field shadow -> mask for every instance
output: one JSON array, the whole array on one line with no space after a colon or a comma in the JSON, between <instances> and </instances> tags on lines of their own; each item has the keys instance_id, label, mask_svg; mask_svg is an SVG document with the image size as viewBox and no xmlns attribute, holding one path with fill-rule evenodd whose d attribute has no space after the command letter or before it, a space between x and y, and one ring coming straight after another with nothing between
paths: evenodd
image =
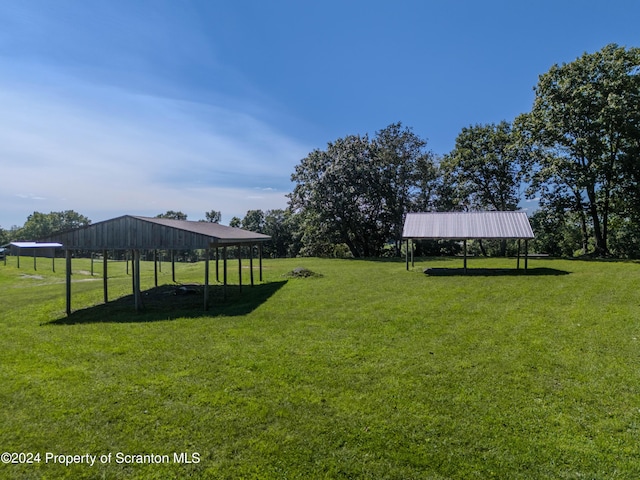
<instances>
[{"instance_id":1,"label":"field shadow","mask_svg":"<svg viewBox=\"0 0 640 480\"><path fill-rule=\"evenodd\" d=\"M143 308L137 312L133 309L135 305L133 295L127 295L106 303L74 311L70 315L45 323L45 325L66 325L100 323L140 323L171 320L178 318L193 318L227 316L241 316L250 313L264 303L281 288L286 284L286 280L250 286L244 284L241 292L238 285L230 285L226 287L219 285L209 285L208 310L204 311L204 286L196 284L178 285L163 285L141 292Z\"/></svg>"},{"instance_id":2,"label":"field shadow","mask_svg":"<svg viewBox=\"0 0 640 480\"><path fill-rule=\"evenodd\" d=\"M463 268L428 268L423 271L427 276L554 276L567 275L571 273L567 271L553 268L539 267L541 268L529 268L525 271L524 269L494 268L467 268L467 271Z\"/></svg>"}]
</instances>

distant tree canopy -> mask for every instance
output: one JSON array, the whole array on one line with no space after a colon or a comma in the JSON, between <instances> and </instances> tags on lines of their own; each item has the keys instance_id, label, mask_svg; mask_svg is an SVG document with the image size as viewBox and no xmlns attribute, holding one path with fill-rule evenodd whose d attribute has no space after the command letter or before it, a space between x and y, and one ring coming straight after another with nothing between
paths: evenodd
<instances>
[{"instance_id":1,"label":"distant tree canopy","mask_svg":"<svg viewBox=\"0 0 640 480\"><path fill-rule=\"evenodd\" d=\"M46 214L38 212L29 215L23 227L17 230L14 235L15 239L24 241L33 240L45 237L55 232L69 230L88 225L92 222L90 219L72 210L53 212Z\"/></svg>"},{"instance_id":2,"label":"distant tree canopy","mask_svg":"<svg viewBox=\"0 0 640 480\"><path fill-rule=\"evenodd\" d=\"M263 245L263 252L265 256L272 257L294 257L298 255L300 248L297 238L298 227L297 222L297 216L288 210L276 209L264 211L258 210L249 210L243 219L234 216L229 226L234 226L258 233L262 233L271 237L271 241L267 242Z\"/></svg>"},{"instance_id":3,"label":"distant tree canopy","mask_svg":"<svg viewBox=\"0 0 640 480\"><path fill-rule=\"evenodd\" d=\"M176 211L170 210L166 212L165 213L156 215L156 218L161 218L179 220L187 220L187 215L180 211Z\"/></svg>"},{"instance_id":4,"label":"distant tree canopy","mask_svg":"<svg viewBox=\"0 0 640 480\"><path fill-rule=\"evenodd\" d=\"M212 223L220 223L222 216L221 211L220 211L210 210L212 211L205 212L205 214L206 220L202 220L200 221L204 221Z\"/></svg>"},{"instance_id":5,"label":"distant tree canopy","mask_svg":"<svg viewBox=\"0 0 640 480\"><path fill-rule=\"evenodd\" d=\"M597 255L640 256L640 49L607 45L601 51L583 56L568 64L554 66L538 80L532 112L521 115L513 122L471 126L461 130L453 150L438 162L425 148L426 142L398 123L381 130L375 137L352 135L330 142L325 150L314 150L296 166L292 179L296 186L289 196L289 208L299 216L301 254L330 255L336 244L345 244L353 257L380 256L388 243L398 244L405 214L410 211L516 210L522 198L522 185L526 186L526 196L539 199L539 209L531 218L539 238L532 244L546 253L573 255L578 250ZM500 253L506 253L506 242L502 242Z\"/></svg>"},{"instance_id":6,"label":"distant tree canopy","mask_svg":"<svg viewBox=\"0 0 640 480\"><path fill-rule=\"evenodd\" d=\"M7 244L10 240L10 232L4 229L0 226L0 245L3 245Z\"/></svg>"}]
</instances>

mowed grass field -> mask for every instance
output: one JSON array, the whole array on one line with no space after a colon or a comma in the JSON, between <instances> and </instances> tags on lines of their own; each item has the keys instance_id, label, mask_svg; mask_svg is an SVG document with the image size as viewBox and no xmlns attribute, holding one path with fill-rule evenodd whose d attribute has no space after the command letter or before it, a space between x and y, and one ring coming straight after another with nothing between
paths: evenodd
<instances>
[{"instance_id":1,"label":"mowed grass field","mask_svg":"<svg viewBox=\"0 0 640 480\"><path fill-rule=\"evenodd\" d=\"M64 262L59 259L55 275L48 260L39 260L37 272L26 258L18 270L12 257L0 272L0 451L40 454L40 461L32 464L0 464L0 478L40 478L387 479L589 479L640 479L640 263L532 259L529 274L513 271L515 259L469 259L470 275L460 275L461 259L419 259L409 272L402 261L300 259L264 260L264 283L238 290L236 261L229 264L230 286L224 296L219 286L212 289L210 310L204 313L200 294L172 296L173 288L153 290L143 296L147 311L136 314L124 262L109 262L110 305L102 306L101 262L92 278L88 259L74 260L72 316L64 316ZM201 264L177 264L177 282L202 284L204 268ZM97 455L96 464L60 465L52 455ZM282 274L303 266L323 276L289 279ZM153 265L145 262L142 268L142 287L153 288ZM171 284L170 266L164 263L159 284ZM168 463L147 463L143 454L169 457ZM428 267L446 269L428 276L422 271Z\"/></svg>"}]
</instances>

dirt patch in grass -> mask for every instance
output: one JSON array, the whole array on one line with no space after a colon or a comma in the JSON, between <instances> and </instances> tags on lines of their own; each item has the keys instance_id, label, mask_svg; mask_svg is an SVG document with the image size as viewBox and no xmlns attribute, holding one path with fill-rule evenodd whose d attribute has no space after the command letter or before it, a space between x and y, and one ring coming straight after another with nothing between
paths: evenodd
<instances>
[{"instance_id":1,"label":"dirt patch in grass","mask_svg":"<svg viewBox=\"0 0 640 480\"><path fill-rule=\"evenodd\" d=\"M21 273L20 278L25 279L36 279L40 280L44 279L44 277L40 275L34 275L22 274Z\"/></svg>"},{"instance_id":2,"label":"dirt patch in grass","mask_svg":"<svg viewBox=\"0 0 640 480\"><path fill-rule=\"evenodd\" d=\"M298 267L283 275L284 276L290 278L301 278L318 277L322 277L323 275L312 271L306 268L302 267Z\"/></svg>"}]
</instances>

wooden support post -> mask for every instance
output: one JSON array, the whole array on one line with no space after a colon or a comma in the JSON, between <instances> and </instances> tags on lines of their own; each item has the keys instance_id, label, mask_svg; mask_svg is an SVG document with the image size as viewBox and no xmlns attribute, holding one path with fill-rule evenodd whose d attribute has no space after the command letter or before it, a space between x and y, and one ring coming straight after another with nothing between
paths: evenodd
<instances>
[{"instance_id":1,"label":"wooden support post","mask_svg":"<svg viewBox=\"0 0 640 480\"><path fill-rule=\"evenodd\" d=\"M127 251L125 252L126 268L126 274L129 275L129 252Z\"/></svg>"},{"instance_id":2,"label":"wooden support post","mask_svg":"<svg viewBox=\"0 0 640 480\"><path fill-rule=\"evenodd\" d=\"M226 299L227 293L227 248L225 245L223 248L223 291L224 299Z\"/></svg>"},{"instance_id":3,"label":"wooden support post","mask_svg":"<svg viewBox=\"0 0 640 480\"><path fill-rule=\"evenodd\" d=\"M103 250L103 283L104 303L108 303L108 258L107 249Z\"/></svg>"},{"instance_id":4,"label":"wooden support post","mask_svg":"<svg viewBox=\"0 0 640 480\"><path fill-rule=\"evenodd\" d=\"M153 254L154 268L154 285L157 289L158 285L158 251L154 250Z\"/></svg>"},{"instance_id":5,"label":"wooden support post","mask_svg":"<svg viewBox=\"0 0 640 480\"><path fill-rule=\"evenodd\" d=\"M220 248L216 247L215 252L215 266L216 282L219 282L219 249Z\"/></svg>"},{"instance_id":6,"label":"wooden support post","mask_svg":"<svg viewBox=\"0 0 640 480\"><path fill-rule=\"evenodd\" d=\"M526 273L528 269L528 239L525 239L525 252L524 269Z\"/></svg>"},{"instance_id":7,"label":"wooden support post","mask_svg":"<svg viewBox=\"0 0 640 480\"><path fill-rule=\"evenodd\" d=\"M208 308L209 284L209 271L210 255L210 251L208 247L205 254L205 271L204 294L204 310L206 311Z\"/></svg>"},{"instance_id":8,"label":"wooden support post","mask_svg":"<svg viewBox=\"0 0 640 480\"><path fill-rule=\"evenodd\" d=\"M175 276L175 254L174 250L171 250L171 257L172 275L172 280L175 284L176 281Z\"/></svg>"},{"instance_id":9,"label":"wooden support post","mask_svg":"<svg viewBox=\"0 0 640 480\"><path fill-rule=\"evenodd\" d=\"M464 273L467 273L467 240L465 239L463 243L464 261Z\"/></svg>"},{"instance_id":10,"label":"wooden support post","mask_svg":"<svg viewBox=\"0 0 640 480\"><path fill-rule=\"evenodd\" d=\"M162 272L162 261L163 251L160 251L158 257L159 261L158 259L159 272Z\"/></svg>"},{"instance_id":11,"label":"wooden support post","mask_svg":"<svg viewBox=\"0 0 640 480\"><path fill-rule=\"evenodd\" d=\"M131 269L132 287L132 291L135 297L136 287L136 283L135 276L136 271L135 260L134 261L135 255L134 250L130 250L131 262Z\"/></svg>"},{"instance_id":12,"label":"wooden support post","mask_svg":"<svg viewBox=\"0 0 640 480\"><path fill-rule=\"evenodd\" d=\"M52 249L52 272L55 273L55 249ZM6 257L5 258L6 260Z\"/></svg>"},{"instance_id":13,"label":"wooden support post","mask_svg":"<svg viewBox=\"0 0 640 480\"><path fill-rule=\"evenodd\" d=\"M261 283L263 280L263 245L261 242L259 245L259 279Z\"/></svg>"},{"instance_id":14,"label":"wooden support post","mask_svg":"<svg viewBox=\"0 0 640 480\"><path fill-rule=\"evenodd\" d=\"M34 247L33 252L33 257L34 267L34 271L38 270L37 269L36 258L36 250Z\"/></svg>"},{"instance_id":15,"label":"wooden support post","mask_svg":"<svg viewBox=\"0 0 640 480\"><path fill-rule=\"evenodd\" d=\"M521 243L521 239L518 239L517 242L517 270L521 269L520 268L520 261Z\"/></svg>"},{"instance_id":16,"label":"wooden support post","mask_svg":"<svg viewBox=\"0 0 640 480\"><path fill-rule=\"evenodd\" d=\"M140 279L140 252L137 248L133 252L133 266L134 288L134 300L136 312L142 310L142 303Z\"/></svg>"},{"instance_id":17,"label":"wooden support post","mask_svg":"<svg viewBox=\"0 0 640 480\"><path fill-rule=\"evenodd\" d=\"M242 258L241 245L238 245L237 248L238 263L239 281L239 291L242 292Z\"/></svg>"},{"instance_id":18,"label":"wooden support post","mask_svg":"<svg viewBox=\"0 0 640 480\"><path fill-rule=\"evenodd\" d=\"M405 249L405 255L406 269L408 272L409 268L409 239L406 240Z\"/></svg>"},{"instance_id":19,"label":"wooden support post","mask_svg":"<svg viewBox=\"0 0 640 480\"><path fill-rule=\"evenodd\" d=\"M71 252L69 249L65 249L65 258L66 270L65 274L66 280L66 314L69 315L71 314L71 270L72 266L71 257Z\"/></svg>"},{"instance_id":20,"label":"wooden support post","mask_svg":"<svg viewBox=\"0 0 640 480\"><path fill-rule=\"evenodd\" d=\"M250 245L250 255L249 259L250 263L250 285L253 286L254 286L254 282L253 263L253 252L254 246L252 245Z\"/></svg>"},{"instance_id":21,"label":"wooden support post","mask_svg":"<svg viewBox=\"0 0 640 480\"><path fill-rule=\"evenodd\" d=\"M90 264L91 276L94 276L94 252L92 251L90 255L90 260L91 258Z\"/></svg>"},{"instance_id":22,"label":"wooden support post","mask_svg":"<svg viewBox=\"0 0 640 480\"><path fill-rule=\"evenodd\" d=\"M410 243L411 249L411 263L413 269L415 267L414 256L414 243L413 238Z\"/></svg>"}]
</instances>

